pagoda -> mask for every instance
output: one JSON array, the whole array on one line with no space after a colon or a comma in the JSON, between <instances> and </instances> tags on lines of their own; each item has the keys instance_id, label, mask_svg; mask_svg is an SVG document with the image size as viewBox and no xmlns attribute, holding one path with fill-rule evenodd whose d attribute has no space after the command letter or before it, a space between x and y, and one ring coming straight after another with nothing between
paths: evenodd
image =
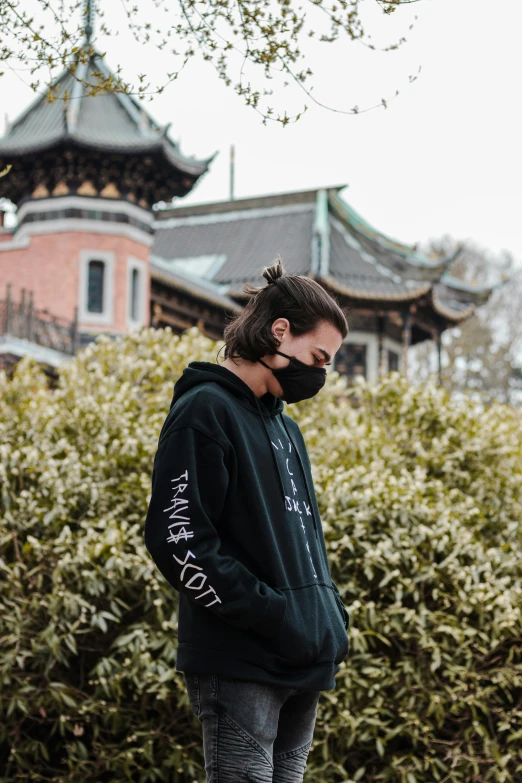
<instances>
[{"instance_id":1,"label":"pagoda","mask_svg":"<svg viewBox=\"0 0 522 783\"><path fill-rule=\"evenodd\" d=\"M13 228L0 227L0 301L7 294L5 309L11 349L18 339L32 339L35 333L54 335L54 339L37 341L51 365L59 361L57 354L71 353L103 332L118 335L150 322L150 250L153 240L153 204L188 194L208 169L211 159L200 160L184 156L169 135L169 125L159 125L131 95L98 87L118 81L91 43L92 27L89 2L83 53L55 79L51 87L52 101L41 94L7 130L0 142L0 171L9 166L7 174L0 179L0 199L6 199L16 206L17 225ZM32 331L22 338L13 335L27 332L16 328L16 318L32 323ZM15 302L21 300L23 313L15 312Z\"/></svg>"}]
</instances>

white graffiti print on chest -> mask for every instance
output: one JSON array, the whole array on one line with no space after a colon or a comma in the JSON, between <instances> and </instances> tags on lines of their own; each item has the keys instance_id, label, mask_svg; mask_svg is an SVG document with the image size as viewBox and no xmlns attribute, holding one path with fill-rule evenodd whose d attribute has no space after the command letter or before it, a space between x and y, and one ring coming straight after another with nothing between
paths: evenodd
<instances>
[{"instance_id":1,"label":"white graffiti print on chest","mask_svg":"<svg viewBox=\"0 0 522 783\"><path fill-rule=\"evenodd\" d=\"M194 532L191 528L191 522L189 512L189 500L184 494L188 487L189 478L188 469L178 477L171 480L172 486L172 496L169 507L165 508L163 513L169 513L169 519L176 520L168 525L169 534L166 539L167 543L173 543L178 546L180 542L194 537ZM193 563L188 562L190 558L195 559L196 557L192 551L187 550L184 560L180 560L174 553L173 557L182 568L180 575L180 581L188 589L199 591L205 590L199 595L194 595L195 601L210 595L213 599L203 606L208 607L216 603L222 603L214 588L207 583L207 575L203 573L203 568Z\"/></svg>"},{"instance_id":2,"label":"white graffiti print on chest","mask_svg":"<svg viewBox=\"0 0 522 783\"><path fill-rule=\"evenodd\" d=\"M317 580L318 577L310 551L308 540L306 534L306 529L303 520L303 515L312 516L312 511L310 505L305 501L297 497L298 491L293 478L294 473L290 464L293 457L282 456L287 450L290 455L293 455L292 443L288 442L286 450L280 439L277 439L279 446L271 440L271 442L277 452L281 451L284 453L279 456L284 458L286 467L287 474L289 475L293 494L292 497L285 496L286 507L287 511L294 512L299 516L300 524L305 540L306 547L314 576Z\"/></svg>"}]
</instances>

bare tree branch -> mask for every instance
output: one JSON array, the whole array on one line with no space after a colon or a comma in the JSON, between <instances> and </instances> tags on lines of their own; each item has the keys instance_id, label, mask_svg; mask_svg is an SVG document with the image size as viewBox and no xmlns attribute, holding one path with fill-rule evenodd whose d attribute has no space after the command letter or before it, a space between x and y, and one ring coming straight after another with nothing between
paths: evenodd
<instances>
[{"instance_id":1,"label":"bare tree branch","mask_svg":"<svg viewBox=\"0 0 522 783\"><path fill-rule=\"evenodd\" d=\"M285 125L301 116L306 107L290 118L286 111L277 112L266 103L273 90L261 89L245 77L247 65L268 81L277 75L288 74L291 83L297 84L316 105L342 114L355 114L386 106L395 95L365 109L333 107L315 97L304 83L314 75L303 45L311 38L326 44L345 39L373 50L392 51L407 41L404 36L382 48L375 46L365 28L360 13L361 0L308 0L304 7L299 0L178 0L174 3L158 0L139 3L119 0L128 29L138 43L166 52L172 57L173 67L167 69L167 79L151 86L145 74L139 74L135 84L125 80L118 67L113 79L97 72L95 81L82 79L74 65L86 61L95 51L85 44L86 8L83 0L37 0L37 12L33 17L24 9L22 0L0 0L0 65L19 71L26 67L34 78L30 85L34 91L45 92L50 100L71 97L57 95L51 86L60 69L69 68L91 94L101 91L123 92L143 98L162 92L168 84L177 79L188 61L198 55L213 65L219 77L260 114L265 122L270 119ZM373 0L386 16L419 0ZM102 3L98 4L96 20L99 34L110 37L118 33L107 25ZM242 56L241 65L230 55L235 52ZM161 11L163 22L157 21ZM45 66L46 76L40 75Z\"/></svg>"}]
</instances>

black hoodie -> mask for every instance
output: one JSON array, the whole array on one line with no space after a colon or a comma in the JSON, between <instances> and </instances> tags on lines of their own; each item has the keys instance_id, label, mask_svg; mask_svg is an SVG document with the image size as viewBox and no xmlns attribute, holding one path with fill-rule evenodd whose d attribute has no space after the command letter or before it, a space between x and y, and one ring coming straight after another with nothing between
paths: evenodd
<instances>
[{"instance_id":1,"label":"black hoodie","mask_svg":"<svg viewBox=\"0 0 522 783\"><path fill-rule=\"evenodd\" d=\"M248 385L228 369L209 362L191 362L175 385L171 407L161 431L152 476L152 493L145 524L145 543L160 572L179 593L177 671L208 673L305 690L329 690L335 688L335 675L348 652L349 616L331 578L305 441L297 423L282 412L285 404L270 392L258 399Z\"/></svg>"}]
</instances>

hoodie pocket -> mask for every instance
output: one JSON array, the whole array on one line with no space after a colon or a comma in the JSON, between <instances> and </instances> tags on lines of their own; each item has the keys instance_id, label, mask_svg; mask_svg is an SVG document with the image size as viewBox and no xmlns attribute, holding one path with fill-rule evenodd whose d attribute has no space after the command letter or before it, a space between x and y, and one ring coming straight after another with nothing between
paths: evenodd
<instances>
[{"instance_id":1,"label":"hoodie pocket","mask_svg":"<svg viewBox=\"0 0 522 783\"><path fill-rule=\"evenodd\" d=\"M281 626L269 642L271 654L278 665L285 664L292 667L301 667L309 665L338 663L344 659L348 652L348 643L343 614L338 604L333 590L323 585L313 585L306 587L285 590L287 601L286 615Z\"/></svg>"},{"instance_id":2,"label":"hoodie pocket","mask_svg":"<svg viewBox=\"0 0 522 783\"><path fill-rule=\"evenodd\" d=\"M348 629L350 625L350 617L340 597L334 591L334 596L336 600L337 605L342 617L345 629Z\"/></svg>"}]
</instances>

